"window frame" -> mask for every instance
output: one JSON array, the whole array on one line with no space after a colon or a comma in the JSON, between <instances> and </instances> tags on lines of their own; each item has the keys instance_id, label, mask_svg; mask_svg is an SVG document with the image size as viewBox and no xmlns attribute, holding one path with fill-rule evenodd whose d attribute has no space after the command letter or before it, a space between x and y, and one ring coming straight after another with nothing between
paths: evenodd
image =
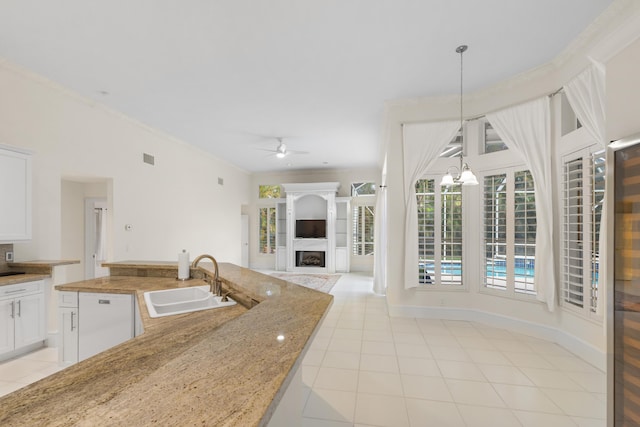
<instances>
[{"instance_id":1,"label":"window frame","mask_svg":"<svg viewBox=\"0 0 640 427\"><path fill-rule=\"evenodd\" d=\"M594 288L591 280L593 272L592 266L593 248L594 238L599 238L594 228L593 212L594 204L593 169L593 160L595 155L600 154L605 155L604 150L593 143L592 145L565 153L561 157L559 168L560 184L561 188L559 194L560 201L559 205L562 210L561 236L560 249L561 256L559 270L560 274L559 287L559 305L561 309L575 314L583 318L600 323L604 320L603 309L598 310L598 305L603 303L603 287L600 281L596 284L595 288L600 290L600 297L593 306L590 298ZM581 179L583 193L581 211L583 231L582 248L582 258L583 262L582 271L582 289L583 303L581 307L566 300L565 295L566 286L565 277L565 270L566 266L565 255L567 248L565 234L565 166L569 161L581 160L583 174Z\"/></svg>"},{"instance_id":2,"label":"window frame","mask_svg":"<svg viewBox=\"0 0 640 427\"><path fill-rule=\"evenodd\" d=\"M350 256L357 257L369 257L375 255L375 205L376 195L361 195L353 198L352 201L350 216L351 220L351 247ZM371 242L366 242L356 241L357 235L356 237L357 228L355 222L355 218L356 212L361 208L370 208L372 211L373 220L371 227L373 230L371 234ZM360 254L356 253L356 247L372 244L372 250L370 254ZM362 218L358 212L358 223ZM362 236L368 235L363 231Z\"/></svg>"},{"instance_id":3,"label":"window frame","mask_svg":"<svg viewBox=\"0 0 640 427\"><path fill-rule=\"evenodd\" d=\"M275 203L273 204L265 204L257 207L258 233L258 255L267 255L272 256L276 254L277 246L277 211ZM268 222L266 231L267 235L267 245L271 250L265 253L262 249L263 247L261 237L262 239L262 210L267 209L267 217L273 217L273 234L271 235ZM270 245L271 240L273 240L273 246ZM274 201L278 199L270 199Z\"/></svg>"},{"instance_id":4,"label":"window frame","mask_svg":"<svg viewBox=\"0 0 640 427\"><path fill-rule=\"evenodd\" d=\"M515 280L515 186L515 173L530 170L526 165L519 163L495 169L485 169L477 175L482 188L479 198L479 205L482 211L480 222L478 248L479 260L479 293L488 295L505 297L517 300L533 302L537 301L536 293L516 291ZM506 174L506 236L505 279L506 283L504 288L487 286L486 280L485 225L485 199L484 182L486 177L499 175ZM495 153L504 153L506 149ZM533 287L537 288L534 280Z\"/></svg>"},{"instance_id":5,"label":"window frame","mask_svg":"<svg viewBox=\"0 0 640 427\"><path fill-rule=\"evenodd\" d=\"M422 180L433 180L434 192L434 220L433 224L434 234L433 248L434 246L433 260L434 264L440 267L440 271L435 271L435 279L432 279L432 283L420 283L419 276L417 290L430 292L437 291L468 291L468 281L466 279L469 269L467 261L464 231L467 226L465 210L465 206L467 202L465 187L460 186L460 200L461 204L460 219L461 227L460 250L460 262L461 268L460 279L460 283L442 283L442 247L443 243L442 238L442 186L438 185L443 175L438 175L428 174L419 179ZM431 194L429 193L420 193L416 191L416 197L423 194ZM417 261L420 263L420 254ZM419 235L418 242L420 246Z\"/></svg>"}]
</instances>

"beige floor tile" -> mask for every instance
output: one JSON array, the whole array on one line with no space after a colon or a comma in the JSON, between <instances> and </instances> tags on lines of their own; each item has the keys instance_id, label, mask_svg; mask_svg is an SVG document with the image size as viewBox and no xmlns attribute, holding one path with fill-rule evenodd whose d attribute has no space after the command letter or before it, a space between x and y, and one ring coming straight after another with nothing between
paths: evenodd
<instances>
[{"instance_id":1,"label":"beige floor tile","mask_svg":"<svg viewBox=\"0 0 640 427\"><path fill-rule=\"evenodd\" d=\"M511 410L491 407L463 405L457 405L458 408L467 426L474 427L522 427L522 425Z\"/></svg>"},{"instance_id":2,"label":"beige floor tile","mask_svg":"<svg viewBox=\"0 0 640 427\"><path fill-rule=\"evenodd\" d=\"M453 402L453 400L444 379L439 377L426 377L410 375L402 375L402 383L405 397L425 400L440 401Z\"/></svg>"},{"instance_id":3,"label":"beige floor tile","mask_svg":"<svg viewBox=\"0 0 640 427\"><path fill-rule=\"evenodd\" d=\"M317 418L345 422L353 422L356 400L356 393L352 392L339 391L335 390L327 390L318 388L314 388L308 398L303 411L303 416L309 418Z\"/></svg>"},{"instance_id":4,"label":"beige floor tile","mask_svg":"<svg viewBox=\"0 0 640 427\"><path fill-rule=\"evenodd\" d=\"M358 388L358 372L357 370L322 367L318 370L313 386L314 387L323 389L338 390L343 391L356 392Z\"/></svg>"},{"instance_id":5,"label":"beige floor tile","mask_svg":"<svg viewBox=\"0 0 640 427\"><path fill-rule=\"evenodd\" d=\"M357 399L355 417L355 422L359 424L386 427L409 427L409 422L404 397L373 395L363 393L359 393Z\"/></svg>"},{"instance_id":6,"label":"beige floor tile","mask_svg":"<svg viewBox=\"0 0 640 427\"><path fill-rule=\"evenodd\" d=\"M463 405L470 405L503 408L507 406L494 389L491 384L484 382L469 381L453 379L444 379L448 387L454 402Z\"/></svg>"},{"instance_id":7,"label":"beige floor tile","mask_svg":"<svg viewBox=\"0 0 640 427\"><path fill-rule=\"evenodd\" d=\"M392 373L361 371L358 380L358 392L361 393L386 395L403 396L403 389L400 374Z\"/></svg>"},{"instance_id":8,"label":"beige floor tile","mask_svg":"<svg viewBox=\"0 0 640 427\"><path fill-rule=\"evenodd\" d=\"M532 411L537 412L562 414L561 409L550 400L546 394L536 387L525 386L505 384L493 384L494 388L508 407L515 410Z\"/></svg>"},{"instance_id":9,"label":"beige floor tile","mask_svg":"<svg viewBox=\"0 0 640 427\"><path fill-rule=\"evenodd\" d=\"M437 426L438 427L465 427L465 424L455 404L448 402L442 402L425 400L411 399L405 399L411 427Z\"/></svg>"}]
</instances>

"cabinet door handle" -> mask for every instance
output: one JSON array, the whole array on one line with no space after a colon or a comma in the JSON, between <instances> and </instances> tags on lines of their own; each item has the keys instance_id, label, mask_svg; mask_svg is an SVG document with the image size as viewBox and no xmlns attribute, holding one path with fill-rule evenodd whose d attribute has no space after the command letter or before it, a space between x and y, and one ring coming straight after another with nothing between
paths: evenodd
<instances>
[{"instance_id":1,"label":"cabinet door handle","mask_svg":"<svg viewBox=\"0 0 640 427\"><path fill-rule=\"evenodd\" d=\"M11 303L11 318L15 318L15 303L13 300Z\"/></svg>"},{"instance_id":2,"label":"cabinet door handle","mask_svg":"<svg viewBox=\"0 0 640 427\"><path fill-rule=\"evenodd\" d=\"M72 311L71 314L71 331L74 331L75 327L74 326L74 317L76 313Z\"/></svg>"},{"instance_id":3,"label":"cabinet door handle","mask_svg":"<svg viewBox=\"0 0 640 427\"><path fill-rule=\"evenodd\" d=\"M18 308L17 315L19 317L21 317L21 300L18 300L17 303Z\"/></svg>"}]
</instances>

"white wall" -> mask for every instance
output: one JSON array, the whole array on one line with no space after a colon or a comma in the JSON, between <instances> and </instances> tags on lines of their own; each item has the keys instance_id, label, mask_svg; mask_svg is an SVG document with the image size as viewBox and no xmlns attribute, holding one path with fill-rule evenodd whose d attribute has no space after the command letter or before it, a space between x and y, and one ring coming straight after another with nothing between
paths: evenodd
<instances>
[{"instance_id":1,"label":"white wall","mask_svg":"<svg viewBox=\"0 0 640 427\"><path fill-rule=\"evenodd\" d=\"M64 89L7 62L0 63L0 143L33 150L34 189L33 194L33 238L32 242L15 244L16 260L43 259L59 259L68 251L64 249L62 229L62 179L76 177L80 181L92 179L111 180L109 192L113 225L111 238L113 243L110 260L177 260L177 253L185 247L193 256L209 252L221 261L240 263L240 221L241 205L248 202L249 174L200 150L152 129ZM155 167L142 162L143 152L155 156ZM224 178L224 185L218 185L218 177ZM125 231L125 223L132 226L131 231Z\"/></svg>"},{"instance_id":2,"label":"white wall","mask_svg":"<svg viewBox=\"0 0 640 427\"><path fill-rule=\"evenodd\" d=\"M343 169L300 171L252 174L250 188L250 204L244 211L249 215L250 255L250 267L258 269L275 269L275 255L258 253L258 237L259 223L258 208L271 202L258 199L260 185L278 185L286 183L340 182L338 197L350 197L351 184L357 182L374 182L379 184L381 174L379 168L369 169ZM368 256L351 256L351 271L373 272L373 256Z\"/></svg>"},{"instance_id":3,"label":"white wall","mask_svg":"<svg viewBox=\"0 0 640 427\"><path fill-rule=\"evenodd\" d=\"M640 111L640 80L638 76L638 68L640 64L640 40L636 40L607 63L607 134L609 140L621 139L640 132L640 121L638 112Z\"/></svg>"}]
</instances>

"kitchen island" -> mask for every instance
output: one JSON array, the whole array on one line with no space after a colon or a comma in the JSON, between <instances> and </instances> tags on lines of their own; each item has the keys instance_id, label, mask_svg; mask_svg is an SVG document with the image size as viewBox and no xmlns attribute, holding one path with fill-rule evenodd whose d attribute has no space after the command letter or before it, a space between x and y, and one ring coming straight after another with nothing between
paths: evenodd
<instances>
[{"instance_id":1,"label":"kitchen island","mask_svg":"<svg viewBox=\"0 0 640 427\"><path fill-rule=\"evenodd\" d=\"M111 276L103 278L56 286L58 290L90 292L131 293L136 295L145 332L137 337L6 396L0 399L0 426L29 425L65 426L70 425L180 425L257 426L267 425L291 382L296 380L299 366L315 332L332 302L332 296L231 264L220 263L220 275L225 291L232 291L239 305L160 318L149 318L143 296L144 291L201 285L205 282L199 277L182 283L175 280L177 264L147 262L110 263ZM191 271L194 276L201 277L200 271Z\"/></svg>"}]
</instances>

